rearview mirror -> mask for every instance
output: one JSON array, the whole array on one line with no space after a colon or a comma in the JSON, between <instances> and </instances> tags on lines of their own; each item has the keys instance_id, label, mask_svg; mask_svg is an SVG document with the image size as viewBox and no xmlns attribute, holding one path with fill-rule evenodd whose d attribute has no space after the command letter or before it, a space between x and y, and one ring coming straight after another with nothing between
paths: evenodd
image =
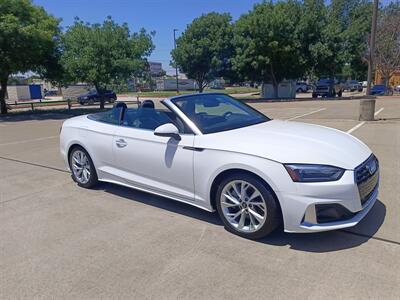
<instances>
[{"instance_id":1,"label":"rearview mirror","mask_svg":"<svg viewBox=\"0 0 400 300\"><path fill-rule=\"evenodd\" d=\"M181 137L180 137L178 128L175 125L171 123L169 123L161 125L155 129L154 134L154 135L158 136L167 137L171 137L177 140L181 140Z\"/></svg>"}]
</instances>

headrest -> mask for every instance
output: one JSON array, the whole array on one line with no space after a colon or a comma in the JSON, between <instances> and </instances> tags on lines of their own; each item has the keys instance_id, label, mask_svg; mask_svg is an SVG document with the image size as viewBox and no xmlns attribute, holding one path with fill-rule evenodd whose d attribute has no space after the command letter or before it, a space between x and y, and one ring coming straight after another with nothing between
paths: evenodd
<instances>
[{"instance_id":1,"label":"headrest","mask_svg":"<svg viewBox=\"0 0 400 300\"><path fill-rule=\"evenodd\" d=\"M117 102L114 106L114 108L118 108L116 109L121 108L126 109L127 107L126 103L122 102Z\"/></svg>"},{"instance_id":2,"label":"headrest","mask_svg":"<svg viewBox=\"0 0 400 300\"><path fill-rule=\"evenodd\" d=\"M152 108L154 109L155 107L154 102L151 100L144 100L141 105L141 108Z\"/></svg>"}]
</instances>

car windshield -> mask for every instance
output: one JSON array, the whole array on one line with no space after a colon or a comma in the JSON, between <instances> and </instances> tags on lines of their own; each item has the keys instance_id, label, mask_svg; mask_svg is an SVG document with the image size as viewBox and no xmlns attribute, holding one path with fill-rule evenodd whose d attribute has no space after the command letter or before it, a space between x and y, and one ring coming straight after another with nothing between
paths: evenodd
<instances>
[{"instance_id":1,"label":"car windshield","mask_svg":"<svg viewBox=\"0 0 400 300\"><path fill-rule=\"evenodd\" d=\"M206 134L235 129L260 123L271 120L269 118L245 104L226 95L220 94L199 94L195 95L185 96L173 99L172 102L190 119L195 123L202 133Z\"/></svg>"}]
</instances>

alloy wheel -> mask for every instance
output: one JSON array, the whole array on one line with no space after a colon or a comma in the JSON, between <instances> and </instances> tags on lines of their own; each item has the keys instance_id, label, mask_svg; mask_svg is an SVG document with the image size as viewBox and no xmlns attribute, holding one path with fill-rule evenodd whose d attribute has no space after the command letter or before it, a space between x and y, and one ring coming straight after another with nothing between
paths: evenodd
<instances>
[{"instance_id":1,"label":"alloy wheel","mask_svg":"<svg viewBox=\"0 0 400 300\"><path fill-rule=\"evenodd\" d=\"M266 220L267 216L267 207L266 202L260 191L253 185L248 182L241 180L235 180L230 182L223 188L220 201L222 210L224 216L231 226L232 226L237 230L244 233L250 233L255 232L262 227Z\"/></svg>"},{"instance_id":2,"label":"alloy wheel","mask_svg":"<svg viewBox=\"0 0 400 300\"><path fill-rule=\"evenodd\" d=\"M91 173L91 169L90 162L87 156L84 152L80 150L75 150L71 157L71 165L74 176L79 183L84 184L88 183L90 179Z\"/></svg>"}]
</instances>

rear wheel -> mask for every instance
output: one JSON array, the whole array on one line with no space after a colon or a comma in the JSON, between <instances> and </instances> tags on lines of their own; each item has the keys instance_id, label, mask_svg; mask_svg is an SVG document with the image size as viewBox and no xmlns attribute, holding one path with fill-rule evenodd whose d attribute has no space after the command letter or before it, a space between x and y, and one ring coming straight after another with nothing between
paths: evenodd
<instances>
[{"instance_id":1,"label":"rear wheel","mask_svg":"<svg viewBox=\"0 0 400 300\"><path fill-rule=\"evenodd\" d=\"M218 212L227 230L240 236L251 239L258 239L267 235L277 228L280 223L280 209L274 196L265 185L263 181L254 176L247 174L242 174L238 173L229 176L221 182L217 191L216 198Z\"/></svg>"},{"instance_id":2,"label":"rear wheel","mask_svg":"<svg viewBox=\"0 0 400 300\"><path fill-rule=\"evenodd\" d=\"M72 173L72 177L75 182L80 186L86 188L91 188L98 183L98 179L97 175L96 170L92 161L92 160L86 150L81 147L77 146L71 150L69 158L69 162Z\"/></svg>"}]
</instances>

